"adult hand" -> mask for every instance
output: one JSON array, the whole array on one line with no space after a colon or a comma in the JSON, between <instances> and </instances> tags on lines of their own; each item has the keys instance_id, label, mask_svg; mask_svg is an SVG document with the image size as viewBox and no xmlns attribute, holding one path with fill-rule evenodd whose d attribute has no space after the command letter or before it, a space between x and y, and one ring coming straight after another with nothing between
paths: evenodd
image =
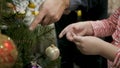
<instances>
[{"instance_id":1,"label":"adult hand","mask_svg":"<svg viewBox=\"0 0 120 68\"><path fill-rule=\"evenodd\" d=\"M59 20L61 17L65 9L68 8L69 2L69 0L45 0L45 1L42 6L41 8L40 6L40 11L38 15L30 26L30 30L36 29L34 28L40 23L42 25L47 25L55 22Z\"/></svg>"},{"instance_id":2,"label":"adult hand","mask_svg":"<svg viewBox=\"0 0 120 68\"><path fill-rule=\"evenodd\" d=\"M93 35L92 25L88 22L90 21L86 22L82 22L74 23L69 25L65 28L63 29L59 35L59 38L62 38L65 34L66 36L66 38L71 41L73 40L73 33L77 35L77 36L81 35L79 36L88 35Z\"/></svg>"}]
</instances>

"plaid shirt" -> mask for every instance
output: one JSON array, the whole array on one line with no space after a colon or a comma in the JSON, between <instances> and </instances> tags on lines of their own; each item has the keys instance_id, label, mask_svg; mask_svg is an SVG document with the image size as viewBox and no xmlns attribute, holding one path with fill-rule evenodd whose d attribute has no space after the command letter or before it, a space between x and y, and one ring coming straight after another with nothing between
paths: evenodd
<instances>
[{"instance_id":1,"label":"plaid shirt","mask_svg":"<svg viewBox=\"0 0 120 68\"><path fill-rule=\"evenodd\" d=\"M91 23L93 27L94 33L95 36L102 37L108 36L112 35L113 41L114 43L112 44L118 47L120 47L120 7L114 12L116 13L114 13L107 19L102 20L100 21L96 21ZM108 60L108 68L120 68L120 48L119 51L117 53L115 58L113 62L112 62Z\"/></svg>"}]
</instances>

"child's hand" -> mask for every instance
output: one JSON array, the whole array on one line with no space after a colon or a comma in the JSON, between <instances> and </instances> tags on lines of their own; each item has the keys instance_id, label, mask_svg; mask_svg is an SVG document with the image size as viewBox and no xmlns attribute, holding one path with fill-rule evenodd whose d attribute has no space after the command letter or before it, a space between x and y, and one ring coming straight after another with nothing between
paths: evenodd
<instances>
[{"instance_id":1,"label":"child's hand","mask_svg":"<svg viewBox=\"0 0 120 68\"><path fill-rule=\"evenodd\" d=\"M73 38L73 42L77 45L78 49L84 54L89 55L99 55L102 49L103 45L101 44L105 43L106 43L106 42L96 37L90 36L84 36L86 37L80 36L74 36Z\"/></svg>"},{"instance_id":2,"label":"child's hand","mask_svg":"<svg viewBox=\"0 0 120 68\"><path fill-rule=\"evenodd\" d=\"M92 25L89 23L89 21L85 22L81 22L75 23L69 25L65 28L63 29L59 35L59 38L62 38L65 34L66 36L66 38L71 41L72 41L73 37L73 33L77 35L78 36L89 35L93 35Z\"/></svg>"},{"instance_id":3,"label":"child's hand","mask_svg":"<svg viewBox=\"0 0 120 68\"><path fill-rule=\"evenodd\" d=\"M112 61L114 61L117 51L118 53L119 47L117 47L111 44L100 39L96 37L90 36L83 36L85 37L81 36L77 36L75 35L74 34L73 39L72 41L76 44L78 48L81 52L82 53L88 55L99 55L104 57Z\"/></svg>"}]
</instances>

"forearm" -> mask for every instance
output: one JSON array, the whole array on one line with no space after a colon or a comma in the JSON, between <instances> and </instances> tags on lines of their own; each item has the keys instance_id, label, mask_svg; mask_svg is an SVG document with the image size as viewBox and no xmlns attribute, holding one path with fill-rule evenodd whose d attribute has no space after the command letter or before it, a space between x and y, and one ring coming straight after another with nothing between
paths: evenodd
<instances>
[{"instance_id":1,"label":"forearm","mask_svg":"<svg viewBox=\"0 0 120 68\"><path fill-rule=\"evenodd\" d=\"M116 56L116 54L119 48L109 43L105 42L106 43L101 43L100 47L101 45L100 50L101 48L100 55L110 60L110 61L114 61L114 60Z\"/></svg>"}]
</instances>

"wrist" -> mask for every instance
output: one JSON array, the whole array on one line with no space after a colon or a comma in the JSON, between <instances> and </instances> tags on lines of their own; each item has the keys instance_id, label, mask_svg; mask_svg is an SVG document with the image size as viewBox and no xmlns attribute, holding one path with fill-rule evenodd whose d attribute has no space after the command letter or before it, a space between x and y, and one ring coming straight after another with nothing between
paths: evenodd
<instances>
[{"instance_id":1,"label":"wrist","mask_svg":"<svg viewBox=\"0 0 120 68\"><path fill-rule=\"evenodd\" d=\"M93 36L94 34L93 28L91 23L90 22L92 21L88 21L87 23L86 21L87 27L88 25L87 29L88 27L87 32L88 30L87 35Z\"/></svg>"},{"instance_id":2,"label":"wrist","mask_svg":"<svg viewBox=\"0 0 120 68\"><path fill-rule=\"evenodd\" d=\"M101 45L99 56L100 55L110 60L110 61L114 61L116 54L119 48L107 42L103 43Z\"/></svg>"}]
</instances>

